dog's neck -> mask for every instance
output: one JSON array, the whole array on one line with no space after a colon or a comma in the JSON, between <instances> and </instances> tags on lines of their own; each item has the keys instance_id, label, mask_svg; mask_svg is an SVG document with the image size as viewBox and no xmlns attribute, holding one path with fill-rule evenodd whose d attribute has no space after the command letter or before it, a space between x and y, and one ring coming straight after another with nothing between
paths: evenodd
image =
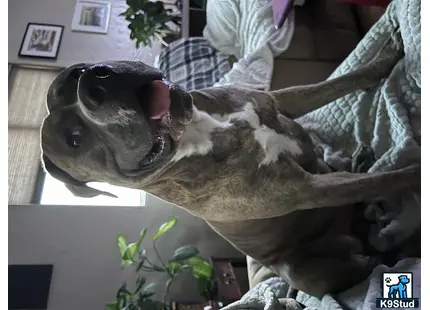
<instances>
[{"instance_id":1,"label":"dog's neck","mask_svg":"<svg viewBox=\"0 0 430 310\"><path fill-rule=\"evenodd\" d=\"M228 199L232 199L230 204L253 189L246 187L256 186L255 178L264 178L266 174L271 174L273 170L278 170L292 158L296 159L304 153L300 142L291 138L287 133L291 128L286 128L289 124L282 126L277 111L269 105L266 110L257 110L251 99L240 102L236 102L234 107L221 106L223 102L211 94L197 93L193 108L192 120L184 132L177 150L173 157L167 170L149 186L145 190L163 199L204 217L202 209L221 204L229 204ZM233 102L230 97L226 102ZM265 118L269 118L270 125ZM278 162L282 157L282 163Z\"/></svg>"}]
</instances>

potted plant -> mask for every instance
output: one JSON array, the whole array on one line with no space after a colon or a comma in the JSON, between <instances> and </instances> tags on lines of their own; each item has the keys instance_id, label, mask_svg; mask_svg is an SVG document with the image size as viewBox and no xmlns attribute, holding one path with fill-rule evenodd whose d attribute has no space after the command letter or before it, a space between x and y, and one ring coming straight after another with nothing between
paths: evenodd
<instances>
[{"instance_id":1,"label":"potted plant","mask_svg":"<svg viewBox=\"0 0 430 310\"><path fill-rule=\"evenodd\" d=\"M152 46L152 41L155 39L159 40L162 44L167 45L165 39L169 36L175 36L176 33L168 23L172 23L178 26L180 25L181 17L177 14L173 14L173 10L165 8L163 1L137 0L127 0L126 2L128 7L126 11L123 12L119 15L124 17L129 23L128 27L131 31L130 35L130 39L136 42L136 48L139 48L141 44L144 46Z\"/></svg>"},{"instance_id":2,"label":"potted plant","mask_svg":"<svg viewBox=\"0 0 430 310\"><path fill-rule=\"evenodd\" d=\"M190 272L197 280L199 284L200 295L208 301L208 305L213 308L217 308L217 304L211 301L215 299L216 295L216 285L213 275L213 268L209 263L199 256L199 250L193 245L188 245L182 246L175 250L172 256L169 260L165 261L160 255L157 248L157 243L160 237L166 233L175 226L178 218L172 218L171 220L161 225L157 232L152 236L151 241L156 258L150 258L147 251L143 245L147 232L146 228L142 230L137 241L128 243L123 235L118 235L117 240L117 245L122 259L121 268L134 268L136 275L136 279L134 288L129 288L125 282L117 292L116 299L106 305L106 310L138 310L142 309L149 310L153 309L158 310L170 309L168 298L170 287L180 273L186 272ZM164 273L166 281L164 297L162 302L152 299L155 293L156 283L147 283L143 272L153 272Z\"/></svg>"}]
</instances>

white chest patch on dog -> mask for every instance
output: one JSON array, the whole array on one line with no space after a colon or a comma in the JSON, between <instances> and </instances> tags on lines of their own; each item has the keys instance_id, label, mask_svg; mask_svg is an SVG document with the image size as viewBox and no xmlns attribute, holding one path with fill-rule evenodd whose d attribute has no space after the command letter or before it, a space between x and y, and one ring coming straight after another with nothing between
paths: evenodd
<instances>
[{"instance_id":1,"label":"white chest patch on dog","mask_svg":"<svg viewBox=\"0 0 430 310\"><path fill-rule=\"evenodd\" d=\"M221 114L212 114L211 116L217 120L221 122L230 122L234 120L238 120L247 121L250 125L252 128L256 129L260 127L260 123L259 118L254 109L252 105L252 103L246 103L242 111L229 114L219 115Z\"/></svg>"},{"instance_id":2,"label":"white chest patch on dog","mask_svg":"<svg viewBox=\"0 0 430 310\"><path fill-rule=\"evenodd\" d=\"M206 155L213 149L213 143L211 139L211 135L214 130L218 128L226 128L232 125L229 121L223 122L216 119L204 111L200 111L195 107L193 107L193 114L191 123L187 127L181 139L179 147L171 161L176 162L185 157L189 157L195 155Z\"/></svg>"},{"instance_id":3,"label":"white chest patch on dog","mask_svg":"<svg viewBox=\"0 0 430 310\"><path fill-rule=\"evenodd\" d=\"M172 159L174 163L185 157L196 155L206 155L213 149L213 143L211 139L211 135L214 130L218 128L227 128L232 126L232 121L236 120L245 121L254 129L254 136L255 140L261 147L265 154L264 158L259 165L267 165L271 163L276 162L280 154L284 152L288 152L293 156L299 155L303 152L297 142L287 136L278 133L265 125L261 125L259 118L253 107L252 103L247 103L244 107L242 111L224 115L216 114L209 115L208 113L201 111L194 107L193 114L193 120L187 127L183 136L179 147L176 153Z\"/></svg>"},{"instance_id":4,"label":"white chest patch on dog","mask_svg":"<svg viewBox=\"0 0 430 310\"><path fill-rule=\"evenodd\" d=\"M286 152L290 153L292 156L296 156L302 154L302 150L297 142L287 136L278 133L274 130L264 125L254 131L255 140L261 145L265 153L265 156L260 165L267 165L277 161L280 154Z\"/></svg>"}]
</instances>

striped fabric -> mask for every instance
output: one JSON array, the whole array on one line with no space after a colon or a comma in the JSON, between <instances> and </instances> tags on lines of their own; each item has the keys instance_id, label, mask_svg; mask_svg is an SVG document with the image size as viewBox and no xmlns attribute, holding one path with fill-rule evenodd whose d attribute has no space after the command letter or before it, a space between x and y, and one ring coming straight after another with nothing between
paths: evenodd
<instances>
[{"instance_id":1,"label":"striped fabric","mask_svg":"<svg viewBox=\"0 0 430 310\"><path fill-rule=\"evenodd\" d=\"M166 75L166 79L183 87L187 90L191 90L200 89L212 86L222 78L231 68L228 56L221 53L212 47L207 40L201 37L192 37L188 38L183 38L173 42L167 47L163 49L159 56L158 63L155 65Z\"/></svg>"}]
</instances>

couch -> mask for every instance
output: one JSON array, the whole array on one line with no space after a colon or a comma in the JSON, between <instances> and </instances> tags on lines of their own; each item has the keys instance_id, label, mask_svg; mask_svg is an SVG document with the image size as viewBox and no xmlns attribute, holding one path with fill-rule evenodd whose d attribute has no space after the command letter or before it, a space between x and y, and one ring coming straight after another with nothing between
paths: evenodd
<instances>
[{"instance_id":1,"label":"couch","mask_svg":"<svg viewBox=\"0 0 430 310\"><path fill-rule=\"evenodd\" d=\"M376 20L383 14L384 9L380 7L366 6L359 6L335 0L308 0L303 6L295 8L295 28L294 35L288 49L276 58L272 80L271 89L285 88L289 86L315 83L326 79L334 70L349 54Z\"/></svg>"}]
</instances>

